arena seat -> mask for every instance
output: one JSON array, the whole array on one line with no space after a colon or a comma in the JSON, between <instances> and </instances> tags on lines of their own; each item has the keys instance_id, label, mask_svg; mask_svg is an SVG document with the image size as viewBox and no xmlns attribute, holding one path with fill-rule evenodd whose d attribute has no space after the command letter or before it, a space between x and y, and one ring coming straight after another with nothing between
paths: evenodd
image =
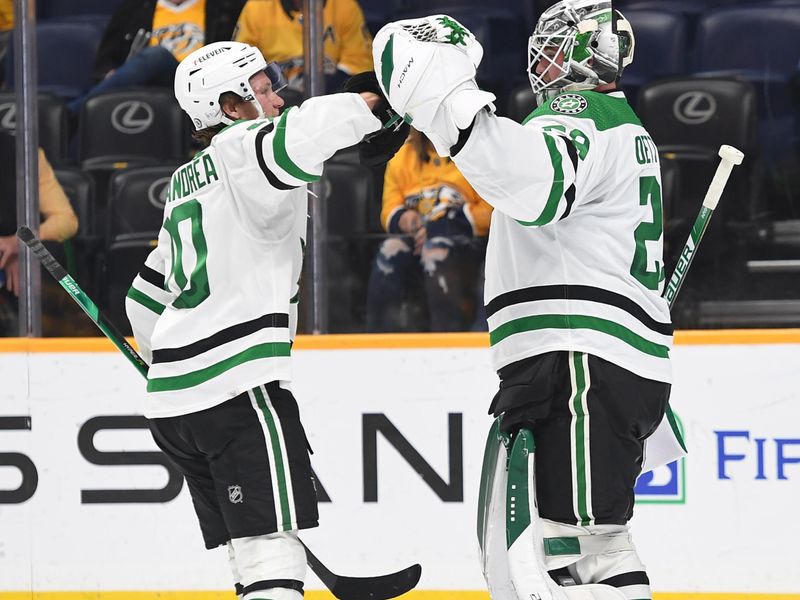
<instances>
[{"instance_id":1,"label":"arena seat","mask_svg":"<svg viewBox=\"0 0 800 600\"><path fill-rule=\"evenodd\" d=\"M131 335L131 328L125 312L125 298L133 280L143 265L145 260L156 244L156 240L139 239L116 242L109 247L104 256L102 283L101 287L104 293L100 296L103 307L110 320L126 335Z\"/></svg>"},{"instance_id":2,"label":"arena seat","mask_svg":"<svg viewBox=\"0 0 800 600\"><path fill-rule=\"evenodd\" d=\"M332 333L363 331L366 296L366 288L371 262L379 242L371 233L375 228L375 224L371 222L370 205L380 206L380 199L376 194L371 170L359 164L330 162L324 168L322 181L323 191L322 199L326 206L328 239L326 254L328 277L329 306L337 308L329 313L329 328Z\"/></svg>"},{"instance_id":3,"label":"arena seat","mask_svg":"<svg viewBox=\"0 0 800 600\"><path fill-rule=\"evenodd\" d=\"M101 37L94 26L83 23L42 22L36 26L38 65L38 83L40 92L47 92L66 98L73 98L78 96L89 88L92 83L92 67L94 63L96 51ZM14 85L13 46L12 42L6 58L6 87L13 89Z\"/></svg>"},{"instance_id":4,"label":"arena seat","mask_svg":"<svg viewBox=\"0 0 800 600\"><path fill-rule=\"evenodd\" d=\"M80 15L102 15L111 16L122 3L124 0L38 0L37 13L39 19L58 19Z\"/></svg>"},{"instance_id":5,"label":"arena seat","mask_svg":"<svg viewBox=\"0 0 800 600\"><path fill-rule=\"evenodd\" d=\"M671 202L667 226L670 236L667 245L670 251L681 248L689 233L719 161L717 153L721 144L733 145L745 153L747 159L733 173L703 243L704 247L693 269L702 273L695 276L695 281L707 282L713 288L727 273L721 267L734 268L734 261L730 253L735 245L734 235L728 224L751 221L759 211L755 198L754 173L759 162L756 140L756 95L752 85L745 81L726 79L675 78L651 83L644 86L639 95L638 114L662 154L680 164L680 187ZM724 252L729 252L726 262L722 260Z\"/></svg>"},{"instance_id":6,"label":"arena seat","mask_svg":"<svg viewBox=\"0 0 800 600\"><path fill-rule=\"evenodd\" d=\"M688 69L688 39L686 18L680 14L656 10L631 8L624 13L631 24L636 37L636 43L633 63L625 69L620 87L628 93L631 100L635 100L639 88L647 82L663 77L684 74Z\"/></svg>"},{"instance_id":7,"label":"arena seat","mask_svg":"<svg viewBox=\"0 0 800 600\"><path fill-rule=\"evenodd\" d=\"M111 155L141 156L157 159L182 159L186 156L188 139L187 120L170 90L159 88L127 88L123 90L104 93L90 98L84 103L80 113L78 154L80 161Z\"/></svg>"},{"instance_id":8,"label":"arena seat","mask_svg":"<svg viewBox=\"0 0 800 600\"><path fill-rule=\"evenodd\" d=\"M63 164L68 161L67 112L63 100L51 94L43 94L38 95L38 111L39 145L44 151L49 161L53 165ZM8 131L15 131L17 119L16 115L15 94L10 92L2 92L0 96L0 129Z\"/></svg>"},{"instance_id":9,"label":"arena seat","mask_svg":"<svg viewBox=\"0 0 800 600\"><path fill-rule=\"evenodd\" d=\"M170 166L145 167L122 170L112 174L109 185L109 195L105 234L107 246L117 242L139 239L155 239L162 224L165 201L165 196L171 176L178 165Z\"/></svg>"},{"instance_id":10,"label":"arena seat","mask_svg":"<svg viewBox=\"0 0 800 600\"><path fill-rule=\"evenodd\" d=\"M95 288L96 260L96 253L99 248L98 239L92 230L92 215L94 208L94 183L92 177L75 167L62 166L54 170L56 178L67 196L79 222L78 233L64 245L68 261L68 270L80 283L87 292Z\"/></svg>"}]
</instances>

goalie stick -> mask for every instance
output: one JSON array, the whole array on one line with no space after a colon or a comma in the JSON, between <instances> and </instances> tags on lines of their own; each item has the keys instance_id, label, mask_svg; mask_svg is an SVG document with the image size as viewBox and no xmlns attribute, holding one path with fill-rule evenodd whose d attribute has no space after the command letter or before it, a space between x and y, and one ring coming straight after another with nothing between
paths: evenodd
<instances>
[{"instance_id":1,"label":"goalie stick","mask_svg":"<svg viewBox=\"0 0 800 600\"><path fill-rule=\"evenodd\" d=\"M700 243L734 166L742 163L744 155L740 150L728 145L722 145L718 153L721 159L705 197L700 211L697 217L671 276L665 288L663 295L669 303L670 309L674 305L677 295L685 279Z\"/></svg>"},{"instance_id":2,"label":"goalie stick","mask_svg":"<svg viewBox=\"0 0 800 600\"><path fill-rule=\"evenodd\" d=\"M334 596L340 600L387 600L404 594L415 587L421 577L421 566L416 564L396 572L380 576L366 577L351 577L334 574L317 558L307 546L303 543L306 552L307 564ZM143 376L147 377L148 365L119 331L103 314L98 307L47 249L28 227L22 226L17 230L17 236L41 262L45 268L69 294L103 333L123 354Z\"/></svg>"}]
</instances>

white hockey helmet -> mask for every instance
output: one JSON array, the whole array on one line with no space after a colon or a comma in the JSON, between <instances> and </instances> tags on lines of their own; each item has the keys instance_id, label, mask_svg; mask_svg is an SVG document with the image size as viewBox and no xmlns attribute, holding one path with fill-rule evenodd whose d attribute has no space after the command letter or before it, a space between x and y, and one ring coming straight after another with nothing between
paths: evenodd
<instances>
[{"instance_id":1,"label":"white hockey helmet","mask_svg":"<svg viewBox=\"0 0 800 600\"><path fill-rule=\"evenodd\" d=\"M272 82L273 91L277 92L285 86L286 82L279 67L274 62L267 64L259 49L244 43L228 41L210 43L194 51L185 57L177 67L174 86L176 98L182 108L191 118L195 129L199 130L220 124L229 124L233 121L226 116L219 102L221 94L231 92L252 103L257 110L260 118L264 116L263 110L254 95L249 80L256 73L264 71Z\"/></svg>"},{"instance_id":2,"label":"white hockey helmet","mask_svg":"<svg viewBox=\"0 0 800 600\"><path fill-rule=\"evenodd\" d=\"M635 42L631 25L619 11L614 10L610 0L562 0L543 12L529 40L529 55L528 68L530 82L539 104L563 91L587 90L601 85L618 81L623 71L633 60ZM542 61L544 66L542 74L537 74L537 67ZM545 82L544 76L549 70L551 79ZM560 65L556 60L563 57Z\"/></svg>"}]
</instances>

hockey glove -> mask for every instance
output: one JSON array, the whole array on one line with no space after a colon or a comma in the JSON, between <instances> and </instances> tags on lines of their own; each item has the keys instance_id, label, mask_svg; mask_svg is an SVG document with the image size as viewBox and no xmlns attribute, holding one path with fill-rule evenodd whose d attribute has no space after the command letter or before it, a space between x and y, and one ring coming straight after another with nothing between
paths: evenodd
<instances>
[{"instance_id":1,"label":"hockey glove","mask_svg":"<svg viewBox=\"0 0 800 600\"><path fill-rule=\"evenodd\" d=\"M404 143L410 131L410 127L390 106L378 83L374 72L369 71L354 75L347 80L343 87L343 91L355 93L370 92L379 96L380 100L372 112L381 122L383 126L379 131L367 135L359 146L360 160L362 164L372 167L382 165L392 158Z\"/></svg>"}]
</instances>

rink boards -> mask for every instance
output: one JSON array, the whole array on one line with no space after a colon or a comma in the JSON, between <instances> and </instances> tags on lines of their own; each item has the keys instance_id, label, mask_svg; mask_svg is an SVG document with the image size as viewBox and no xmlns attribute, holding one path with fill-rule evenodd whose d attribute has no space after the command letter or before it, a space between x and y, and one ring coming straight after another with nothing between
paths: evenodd
<instances>
[{"instance_id":1,"label":"rink boards","mask_svg":"<svg viewBox=\"0 0 800 600\"><path fill-rule=\"evenodd\" d=\"M0 597L4 600L232 600L224 551L204 551L186 487L156 451L137 409L144 387L141 376L103 340L0 340L0 542ZM485 411L498 383L490 367L486 336L478 334L392 336L329 336L299 339L295 351L295 392L314 452L313 463L319 481L321 528L303 533L304 540L333 571L349 575L383 574L419 561L424 575L412 599L487 599L478 563L474 516L482 449L490 420ZM797 506L800 484L800 330L736 332L680 332L675 336L673 406L681 418L690 452L689 458L640 479L632 531L659 599L800 598ZM307 599L328 599L319 581L309 573Z\"/></svg>"}]
</instances>

